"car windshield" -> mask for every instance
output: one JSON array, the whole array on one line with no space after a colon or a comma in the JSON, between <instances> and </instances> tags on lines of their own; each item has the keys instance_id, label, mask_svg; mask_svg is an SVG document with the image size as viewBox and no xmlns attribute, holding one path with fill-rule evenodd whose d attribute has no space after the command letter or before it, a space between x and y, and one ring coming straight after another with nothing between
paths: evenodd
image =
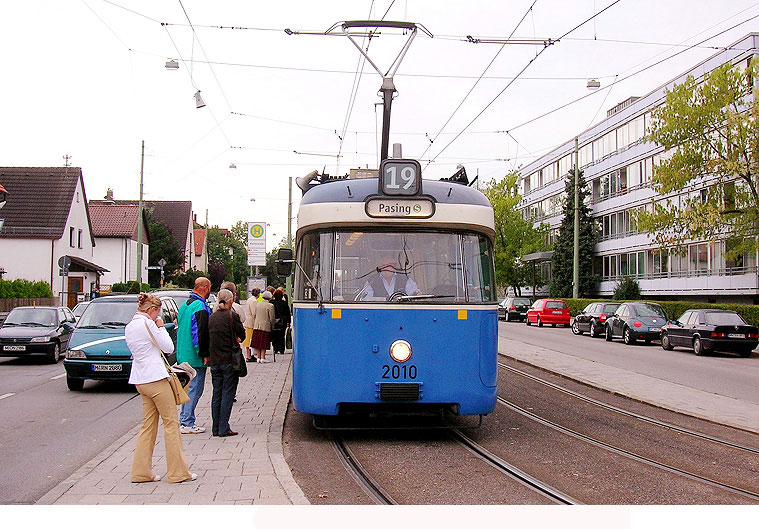
<instances>
[{"instance_id":1,"label":"car windshield","mask_svg":"<svg viewBox=\"0 0 759 529\"><path fill-rule=\"evenodd\" d=\"M607 314L613 314L620 305L619 303L610 303L612 304L607 304L603 305L603 307L602 311Z\"/></svg>"},{"instance_id":2,"label":"car windshield","mask_svg":"<svg viewBox=\"0 0 759 529\"><path fill-rule=\"evenodd\" d=\"M637 305L635 309L638 316L653 317L661 317L666 318L666 314L662 308L658 305L650 304L640 304L642 305Z\"/></svg>"},{"instance_id":3,"label":"car windshield","mask_svg":"<svg viewBox=\"0 0 759 529\"><path fill-rule=\"evenodd\" d=\"M567 306L565 302L561 301L555 301L551 302L547 302L546 304L546 308L551 309L563 309L567 308Z\"/></svg>"},{"instance_id":4,"label":"car windshield","mask_svg":"<svg viewBox=\"0 0 759 529\"><path fill-rule=\"evenodd\" d=\"M518 306L530 306L530 300L527 298L514 298L513 303L513 305Z\"/></svg>"},{"instance_id":5,"label":"car windshield","mask_svg":"<svg viewBox=\"0 0 759 529\"><path fill-rule=\"evenodd\" d=\"M117 302L110 302L92 303L79 321L77 328L88 327L92 328L111 327L119 327L124 326L130 322L137 310L137 303L136 298Z\"/></svg>"},{"instance_id":6,"label":"car windshield","mask_svg":"<svg viewBox=\"0 0 759 529\"><path fill-rule=\"evenodd\" d=\"M81 303L76 306L72 311L75 317L81 317L85 310L89 304L90 303Z\"/></svg>"},{"instance_id":7,"label":"car windshield","mask_svg":"<svg viewBox=\"0 0 759 529\"><path fill-rule=\"evenodd\" d=\"M53 327L57 325L56 310L41 309L30 307L28 308L16 308L11 311L5 321L6 324L25 325L38 326Z\"/></svg>"},{"instance_id":8,"label":"car windshield","mask_svg":"<svg viewBox=\"0 0 759 529\"><path fill-rule=\"evenodd\" d=\"M706 323L712 325L746 325L746 323L738 313L726 312L706 312Z\"/></svg>"}]
</instances>

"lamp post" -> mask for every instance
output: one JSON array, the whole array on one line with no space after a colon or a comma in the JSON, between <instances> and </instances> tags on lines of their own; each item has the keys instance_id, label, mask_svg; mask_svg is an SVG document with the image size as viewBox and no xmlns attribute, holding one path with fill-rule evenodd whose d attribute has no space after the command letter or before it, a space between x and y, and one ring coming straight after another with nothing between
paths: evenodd
<instances>
[{"instance_id":1,"label":"lamp post","mask_svg":"<svg viewBox=\"0 0 759 529\"><path fill-rule=\"evenodd\" d=\"M572 295L576 300L579 296L579 202L579 146L579 138L575 137L575 144L574 190L574 224L573 247L573 286Z\"/></svg>"}]
</instances>

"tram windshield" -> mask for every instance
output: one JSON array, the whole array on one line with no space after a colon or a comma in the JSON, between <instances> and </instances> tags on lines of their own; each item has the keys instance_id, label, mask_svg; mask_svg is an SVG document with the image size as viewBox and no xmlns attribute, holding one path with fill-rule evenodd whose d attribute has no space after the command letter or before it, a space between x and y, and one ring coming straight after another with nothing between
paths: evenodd
<instances>
[{"instance_id":1,"label":"tram windshield","mask_svg":"<svg viewBox=\"0 0 759 529\"><path fill-rule=\"evenodd\" d=\"M367 231L321 231L307 234L301 239L297 251L297 258L303 270L298 267L295 298L300 300L360 303L387 302L436 303L440 304L463 303L481 303L495 301L495 288L492 264L492 247L486 236L472 233L433 231L405 231L389 232Z\"/></svg>"}]
</instances>

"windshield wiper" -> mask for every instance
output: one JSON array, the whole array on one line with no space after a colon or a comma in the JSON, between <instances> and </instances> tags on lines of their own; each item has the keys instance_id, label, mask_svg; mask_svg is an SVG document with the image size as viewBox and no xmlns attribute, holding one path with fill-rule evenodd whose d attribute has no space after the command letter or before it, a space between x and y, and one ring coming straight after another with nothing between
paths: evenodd
<instances>
[{"instance_id":1,"label":"windshield wiper","mask_svg":"<svg viewBox=\"0 0 759 529\"><path fill-rule=\"evenodd\" d=\"M397 299L398 302L403 302L419 300L428 299L453 298L456 296L452 295L443 295L424 294L420 295L406 295L398 296Z\"/></svg>"},{"instance_id":2,"label":"windshield wiper","mask_svg":"<svg viewBox=\"0 0 759 529\"><path fill-rule=\"evenodd\" d=\"M13 322L12 322L5 322L4 325L11 326L15 326L20 324Z\"/></svg>"},{"instance_id":3,"label":"windshield wiper","mask_svg":"<svg viewBox=\"0 0 759 529\"><path fill-rule=\"evenodd\" d=\"M119 321L110 321L108 322L102 322L102 324L100 325L107 326L125 326L128 324L127 323Z\"/></svg>"},{"instance_id":4,"label":"windshield wiper","mask_svg":"<svg viewBox=\"0 0 759 529\"><path fill-rule=\"evenodd\" d=\"M79 325L81 326L77 326L77 328L84 329L92 329L105 328L101 325Z\"/></svg>"},{"instance_id":5,"label":"windshield wiper","mask_svg":"<svg viewBox=\"0 0 759 529\"><path fill-rule=\"evenodd\" d=\"M51 325L44 324L37 322L22 322L17 325L22 325L39 326L43 326L47 327L48 326L53 326Z\"/></svg>"}]
</instances>

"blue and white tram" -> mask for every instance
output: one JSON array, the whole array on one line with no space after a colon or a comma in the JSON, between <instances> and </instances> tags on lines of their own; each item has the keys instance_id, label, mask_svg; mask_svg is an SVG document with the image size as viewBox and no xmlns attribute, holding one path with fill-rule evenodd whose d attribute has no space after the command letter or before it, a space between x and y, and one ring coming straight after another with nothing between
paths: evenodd
<instances>
[{"instance_id":1,"label":"blue and white tram","mask_svg":"<svg viewBox=\"0 0 759 529\"><path fill-rule=\"evenodd\" d=\"M418 162L407 160L384 160L378 178L340 179L309 186L300 203L296 241L296 271L293 312L294 325L293 396L295 410L309 414L331 416L362 408L400 410L405 413L437 407L462 415L484 415L493 411L496 400L497 312L493 257L494 215L489 201L481 192L455 181L422 181Z\"/></svg>"}]
</instances>

